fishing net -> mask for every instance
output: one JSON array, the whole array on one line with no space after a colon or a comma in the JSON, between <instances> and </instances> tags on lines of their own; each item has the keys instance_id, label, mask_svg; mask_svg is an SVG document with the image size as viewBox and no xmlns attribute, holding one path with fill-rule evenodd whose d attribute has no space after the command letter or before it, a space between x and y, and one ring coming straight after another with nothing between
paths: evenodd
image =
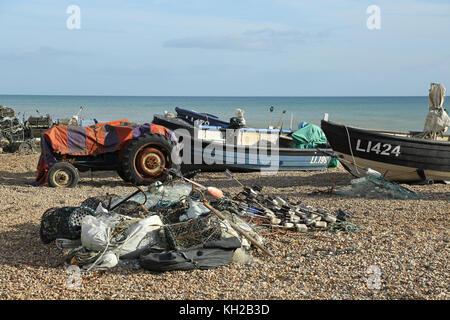
<instances>
[{"instance_id":1,"label":"fishing net","mask_svg":"<svg viewBox=\"0 0 450 320\"><path fill-rule=\"evenodd\" d=\"M79 207L73 207L51 208L45 211L41 218L40 233L40 237L42 242L47 244L59 238L75 240L80 238L81 234L81 224L84 217L88 215L97 215L96 210L100 204L105 208L107 207L107 201L110 197L95 197L86 199Z\"/></svg>"},{"instance_id":2,"label":"fishing net","mask_svg":"<svg viewBox=\"0 0 450 320\"><path fill-rule=\"evenodd\" d=\"M63 207L61 208L51 208L45 211L41 218L40 233L40 238L42 242L46 244L50 243L58 238L73 239L79 238L79 235L73 233L69 227L69 219L71 214L77 207Z\"/></svg>"},{"instance_id":3,"label":"fishing net","mask_svg":"<svg viewBox=\"0 0 450 320\"><path fill-rule=\"evenodd\" d=\"M329 229L335 232L344 231L342 232L353 233L358 233L361 231L360 230L359 226L356 225L349 222L343 221L338 221L329 225Z\"/></svg>"},{"instance_id":4,"label":"fishing net","mask_svg":"<svg viewBox=\"0 0 450 320\"><path fill-rule=\"evenodd\" d=\"M184 196L181 200L175 203L170 202L170 203L163 200L158 201L158 202L155 206L150 209L156 212L165 217L161 220L166 224L177 224L180 220L180 216L186 213L186 212L189 207L189 203Z\"/></svg>"},{"instance_id":5,"label":"fishing net","mask_svg":"<svg viewBox=\"0 0 450 320\"><path fill-rule=\"evenodd\" d=\"M358 182L352 184L352 188L355 192L364 196L368 198L380 198L407 199L415 199L420 198L418 194L406 188L392 182L377 178L369 176L368 177L352 180Z\"/></svg>"},{"instance_id":6,"label":"fishing net","mask_svg":"<svg viewBox=\"0 0 450 320\"><path fill-rule=\"evenodd\" d=\"M114 209L114 213L116 213L122 215L133 217L141 217L146 215L143 213L146 213L142 207L142 204L138 202L132 200L128 200L128 201L121 203L118 207Z\"/></svg>"},{"instance_id":7,"label":"fishing net","mask_svg":"<svg viewBox=\"0 0 450 320\"><path fill-rule=\"evenodd\" d=\"M209 241L218 240L222 238L222 231L220 221L216 216L210 214L209 216L201 217L183 222L169 224L169 219L164 216L160 216L165 225L164 230L166 240L171 250L181 250L204 244Z\"/></svg>"}]
</instances>

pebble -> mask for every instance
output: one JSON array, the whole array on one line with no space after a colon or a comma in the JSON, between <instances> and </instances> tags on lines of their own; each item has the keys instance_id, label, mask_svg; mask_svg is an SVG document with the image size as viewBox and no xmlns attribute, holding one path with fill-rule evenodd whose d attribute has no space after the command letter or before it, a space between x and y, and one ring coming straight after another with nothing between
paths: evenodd
<instances>
[{"instance_id":1,"label":"pebble","mask_svg":"<svg viewBox=\"0 0 450 320\"><path fill-rule=\"evenodd\" d=\"M302 232L306 232L308 231L308 227L304 224L297 224L295 225L297 230L297 231Z\"/></svg>"},{"instance_id":2,"label":"pebble","mask_svg":"<svg viewBox=\"0 0 450 320\"><path fill-rule=\"evenodd\" d=\"M316 220L314 224L315 227L318 228L325 228L327 227L327 223L324 221L318 221Z\"/></svg>"},{"instance_id":3,"label":"pebble","mask_svg":"<svg viewBox=\"0 0 450 320\"><path fill-rule=\"evenodd\" d=\"M284 227L289 228L293 228L294 227L294 223L289 222L285 222L283 225Z\"/></svg>"},{"instance_id":4,"label":"pebble","mask_svg":"<svg viewBox=\"0 0 450 320\"><path fill-rule=\"evenodd\" d=\"M24 183L34 180L39 155L0 155L0 285L0 299L230 299L275 300L296 299L433 299L449 300L450 296L448 286L448 261L450 225L448 215L450 185L441 184L406 187L425 194L421 200L384 200L357 198L334 195L311 195L312 191L327 190L331 185L346 186L353 177L340 168L317 172L282 172L269 177L254 173L236 174L237 179L247 186L256 182L263 186L263 193L322 209L332 214L341 208L352 216L352 222L361 227L359 234L336 233L325 230L303 233L262 227L260 232L265 239L265 244L275 256L269 258L256 249L249 251L253 257L251 264L234 263L212 270L180 271L155 274L141 270L117 268L103 272L95 271L83 276L80 289L67 289L66 284L70 274L60 265L61 254L54 244L45 245L40 242L39 233L40 218L46 209L61 206L60 200L69 206L76 206L88 197L104 195L108 193L122 195L134 192L135 188L122 183L115 172L94 172L92 180L84 176L76 188L68 190L45 187L34 188ZM234 193L241 190L239 186L226 178L223 173L200 173L194 180L199 183L219 187L224 191ZM368 279L379 279L379 287L368 286Z\"/></svg>"},{"instance_id":5,"label":"pebble","mask_svg":"<svg viewBox=\"0 0 450 320\"><path fill-rule=\"evenodd\" d=\"M271 224L275 225L279 225L281 223L281 219L273 217L271 219Z\"/></svg>"}]
</instances>

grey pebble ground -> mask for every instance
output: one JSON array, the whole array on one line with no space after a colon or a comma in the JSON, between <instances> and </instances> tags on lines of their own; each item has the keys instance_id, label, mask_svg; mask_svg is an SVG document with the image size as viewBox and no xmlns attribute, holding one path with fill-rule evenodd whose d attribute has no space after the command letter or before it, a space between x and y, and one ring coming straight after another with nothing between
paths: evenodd
<instances>
[{"instance_id":1,"label":"grey pebble ground","mask_svg":"<svg viewBox=\"0 0 450 320\"><path fill-rule=\"evenodd\" d=\"M0 155L0 299L449 299L449 237L450 185L439 184L407 187L424 195L421 200L375 200L321 193L311 194L315 191L326 191L331 185L344 186L353 178L341 168L318 172L294 172L280 173L274 176L262 176L258 173L237 174L238 179L247 186L257 182L264 187L263 193L302 201L306 204L332 213L341 208L353 217L352 222L361 228L360 233L349 234L326 231L306 233L265 231L266 245L274 255L271 259L254 249L250 252L257 259L251 264L233 264L213 270L179 271L156 274L129 266L105 271L96 271L82 276L80 288L68 289L67 282L72 275L61 265L62 259L61 253L54 244L45 245L40 242L39 229L41 214L50 207L77 206L88 197L104 195L108 193L124 195L135 190L122 182L113 172L95 173L93 178L84 175L75 189L38 188L26 185L35 177L38 155ZM225 192L236 192L240 187L220 173L202 173L195 180L201 183L222 188Z\"/></svg>"}]
</instances>

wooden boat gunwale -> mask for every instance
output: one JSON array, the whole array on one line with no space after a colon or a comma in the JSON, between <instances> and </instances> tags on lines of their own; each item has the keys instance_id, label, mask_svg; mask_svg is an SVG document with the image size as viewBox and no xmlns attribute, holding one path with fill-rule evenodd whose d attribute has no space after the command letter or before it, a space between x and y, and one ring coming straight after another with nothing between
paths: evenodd
<instances>
[{"instance_id":1,"label":"wooden boat gunwale","mask_svg":"<svg viewBox=\"0 0 450 320\"><path fill-rule=\"evenodd\" d=\"M450 144L450 141L436 140L426 139L410 136L412 134L418 134L422 132L418 131L396 131L388 130L370 129L347 125L331 121L321 120L333 125L345 127L349 129L381 135L387 138L392 138L393 136L399 139L406 141L414 141L421 142L426 144L430 143L431 144L443 144L445 145ZM446 134L442 136L450 138L450 134ZM408 136L402 136L403 134Z\"/></svg>"}]
</instances>

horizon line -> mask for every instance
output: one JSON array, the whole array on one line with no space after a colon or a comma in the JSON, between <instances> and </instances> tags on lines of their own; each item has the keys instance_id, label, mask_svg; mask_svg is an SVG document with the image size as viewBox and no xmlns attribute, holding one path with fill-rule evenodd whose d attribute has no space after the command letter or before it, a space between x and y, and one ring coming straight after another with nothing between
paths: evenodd
<instances>
[{"instance_id":1,"label":"horizon line","mask_svg":"<svg viewBox=\"0 0 450 320\"><path fill-rule=\"evenodd\" d=\"M150 95L100 95L92 94L85 95L75 94L0 94L0 96L39 96L62 97L144 97L156 97L183 98L352 98L357 97L366 98L387 97L385 98L408 97L428 97L428 95L376 95L372 96L368 95L357 95L353 96L349 95L334 95L312 96L277 95L212 95Z\"/></svg>"}]
</instances>

